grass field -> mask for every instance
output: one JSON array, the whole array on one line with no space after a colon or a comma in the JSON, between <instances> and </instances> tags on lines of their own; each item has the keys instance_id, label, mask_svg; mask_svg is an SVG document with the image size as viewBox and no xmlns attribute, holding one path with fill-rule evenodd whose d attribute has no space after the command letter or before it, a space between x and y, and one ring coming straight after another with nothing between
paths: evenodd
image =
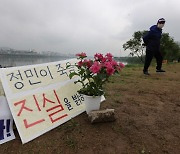
<instances>
[{"instance_id":1,"label":"grass field","mask_svg":"<svg viewBox=\"0 0 180 154\"><path fill-rule=\"evenodd\" d=\"M9 153L18 154L23 153L38 153L55 154L59 153L68 154L72 154L76 153L81 154L147 154L180 154L180 63L176 63L174 64L164 64L163 67L166 71L166 73L156 73L154 64L150 68L151 76L146 76L142 74L143 67L140 65L134 65L125 67L123 71L118 75L112 77L109 83L106 84L105 91L106 101L101 104L101 109L111 108L115 109L116 120L115 122L91 124L88 119L86 113L84 113L78 116L64 124L41 136L26 144L22 145L16 129L15 132L17 138L0 146L0 154Z\"/></svg>"}]
</instances>

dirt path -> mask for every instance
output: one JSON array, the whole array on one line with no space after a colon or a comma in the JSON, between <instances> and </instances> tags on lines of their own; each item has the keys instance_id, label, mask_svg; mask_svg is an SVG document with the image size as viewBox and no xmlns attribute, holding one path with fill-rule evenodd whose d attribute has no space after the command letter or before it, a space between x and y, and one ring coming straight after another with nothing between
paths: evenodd
<instances>
[{"instance_id":1,"label":"dirt path","mask_svg":"<svg viewBox=\"0 0 180 154\"><path fill-rule=\"evenodd\" d=\"M117 121L110 123L101 123L92 125L88 120L86 114L84 113L68 122L26 144L22 145L19 137L17 131L15 131L16 139L0 146L0 154L6 153L44 153L48 154L52 153L55 154L59 153L68 154L74 153L83 154L147 154L180 154L180 75L180 63L175 64L168 64L163 66L167 72L163 74L159 74L155 73L155 67L151 67L150 70L151 76L144 76L142 73L142 67L126 67L121 74L122 75L115 76L111 79L111 83L108 83L106 87L106 101L102 103L101 109L110 108L115 108Z\"/></svg>"}]
</instances>

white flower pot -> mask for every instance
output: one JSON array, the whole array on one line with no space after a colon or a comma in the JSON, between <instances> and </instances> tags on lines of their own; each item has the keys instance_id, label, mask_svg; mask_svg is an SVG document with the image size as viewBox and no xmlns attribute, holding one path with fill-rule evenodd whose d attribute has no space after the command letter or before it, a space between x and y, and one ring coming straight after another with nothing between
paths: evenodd
<instances>
[{"instance_id":1,"label":"white flower pot","mask_svg":"<svg viewBox=\"0 0 180 154\"><path fill-rule=\"evenodd\" d=\"M84 99L85 109L87 114L90 114L88 113L94 110L99 110L100 109L101 97L103 96L91 96L83 95Z\"/></svg>"}]
</instances>

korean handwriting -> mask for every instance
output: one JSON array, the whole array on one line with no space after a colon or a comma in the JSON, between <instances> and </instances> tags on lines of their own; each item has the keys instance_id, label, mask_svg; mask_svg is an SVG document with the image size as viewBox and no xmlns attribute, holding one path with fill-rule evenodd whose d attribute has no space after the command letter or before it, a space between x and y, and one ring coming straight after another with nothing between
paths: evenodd
<instances>
[{"instance_id":1,"label":"korean handwriting","mask_svg":"<svg viewBox=\"0 0 180 154\"><path fill-rule=\"evenodd\" d=\"M77 106L81 105L84 100L84 97L80 94L76 94L72 96L73 101L74 101Z\"/></svg>"},{"instance_id":2,"label":"korean handwriting","mask_svg":"<svg viewBox=\"0 0 180 154\"><path fill-rule=\"evenodd\" d=\"M33 95L33 97L35 108L30 108L30 104L29 106L28 103L26 99L16 102L14 104L15 108L16 106L20 106L20 109L18 113L17 112L17 116L22 116L25 111L27 116L28 113L33 116L32 114L34 111L38 112L42 112L40 111L45 110L46 111L51 122L52 123L56 122L62 119L67 116L69 115L67 114L62 114L62 111L64 111L64 107L63 107L57 94L55 90L53 90L55 101L50 99L51 98L47 98L46 94L44 92L41 97L42 97L42 102L38 101L38 99L36 95ZM26 129L34 126L45 121L45 118L39 117L36 118L36 121L30 122L28 121L28 117L26 117L23 119L24 125ZM32 107L32 104L31 105Z\"/></svg>"},{"instance_id":3,"label":"korean handwriting","mask_svg":"<svg viewBox=\"0 0 180 154\"><path fill-rule=\"evenodd\" d=\"M0 121L0 140L2 140L6 137L4 136L6 133L7 137L9 137L11 136L10 129L10 119L5 120L5 119L1 120Z\"/></svg>"},{"instance_id":4,"label":"korean handwriting","mask_svg":"<svg viewBox=\"0 0 180 154\"><path fill-rule=\"evenodd\" d=\"M76 105L77 106L81 105L84 100L84 97L80 94L76 94L72 96L71 96L73 101ZM67 107L69 111L73 109L71 102L67 99L69 98L64 98L64 102L66 107Z\"/></svg>"},{"instance_id":5,"label":"korean handwriting","mask_svg":"<svg viewBox=\"0 0 180 154\"><path fill-rule=\"evenodd\" d=\"M57 69L57 71L59 74L60 75L64 75L68 76L70 74L68 73L74 72L74 66L69 66L71 67L65 68L69 65L71 65L70 61L69 63L68 61L63 68L63 65L62 64L58 64L56 65Z\"/></svg>"},{"instance_id":6,"label":"korean handwriting","mask_svg":"<svg viewBox=\"0 0 180 154\"><path fill-rule=\"evenodd\" d=\"M14 83L14 87L17 89L22 89L25 85L24 81L28 79L29 85L39 84L43 81L40 80L40 77L50 77L48 78L53 79L52 73L51 72L48 66L44 68L42 68L39 70L38 70L35 68L28 69L23 71L18 70L15 72L13 72L6 75L9 77L9 81Z\"/></svg>"},{"instance_id":7,"label":"korean handwriting","mask_svg":"<svg viewBox=\"0 0 180 154\"><path fill-rule=\"evenodd\" d=\"M64 98L64 102L66 107L67 107L69 111L73 109L73 108L70 101L66 98Z\"/></svg>"}]
</instances>

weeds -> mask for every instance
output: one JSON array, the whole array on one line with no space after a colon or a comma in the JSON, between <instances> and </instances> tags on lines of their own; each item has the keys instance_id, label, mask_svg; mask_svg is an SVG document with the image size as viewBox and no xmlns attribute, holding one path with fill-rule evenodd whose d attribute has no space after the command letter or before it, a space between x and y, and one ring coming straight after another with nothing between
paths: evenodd
<instances>
[{"instance_id":1,"label":"weeds","mask_svg":"<svg viewBox=\"0 0 180 154\"><path fill-rule=\"evenodd\" d=\"M118 134L122 134L123 131L121 127L113 125L111 126L113 127L111 127L114 132Z\"/></svg>"},{"instance_id":2,"label":"weeds","mask_svg":"<svg viewBox=\"0 0 180 154\"><path fill-rule=\"evenodd\" d=\"M69 147L75 149L75 148L77 144L77 143L74 138L71 137L67 135L66 137L65 144Z\"/></svg>"},{"instance_id":3,"label":"weeds","mask_svg":"<svg viewBox=\"0 0 180 154\"><path fill-rule=\"evenodd\" d=\"M69 132L71 132L76 129L79 125L79 123L72 119L70 121L66 123L63 127L66 133Z\"/></svg>"}]
</instances>

